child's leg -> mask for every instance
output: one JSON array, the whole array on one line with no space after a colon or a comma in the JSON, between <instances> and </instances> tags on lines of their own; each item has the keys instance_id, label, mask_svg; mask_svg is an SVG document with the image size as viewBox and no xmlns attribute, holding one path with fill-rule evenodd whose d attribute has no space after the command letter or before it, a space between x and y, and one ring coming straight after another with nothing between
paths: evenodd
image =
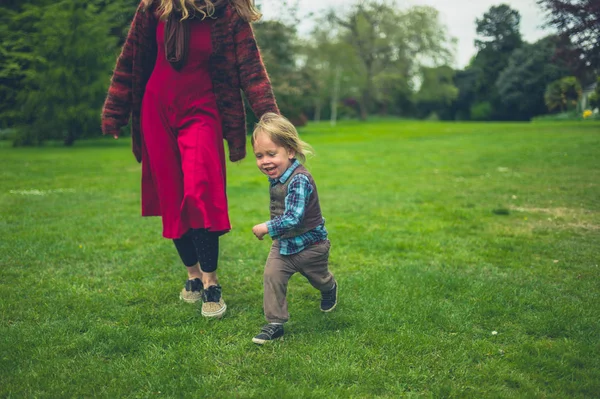
<instances>
[{"instance_id":1,"label":"child's leg","mask_svg":"<svg viewBox=\"0 0 600 399\"><path fill-rule=\"evenodd\" d=\"M296 272L286 256L279 253L279 245L273 244L266 263L264 273L264 299L263 303L266 320L270 323L285 323L289 318L287 303L286 299L288 280Z\"/></svg>"},{"instance_id":2,"label":"child's leg","mask_svg":"<svg viewBox=\"0 0 600 399\"><path fill-rule=\"evenodd\" d=\"M332 290L336 283L334 276L330 272L328 268L328 263L330 248L330 244L329 239L325 241L312 245L297 254L295 261L301 271L301 274L305 276L314 288L322 292L326 292Z\"/></svg>"}]
</instances>

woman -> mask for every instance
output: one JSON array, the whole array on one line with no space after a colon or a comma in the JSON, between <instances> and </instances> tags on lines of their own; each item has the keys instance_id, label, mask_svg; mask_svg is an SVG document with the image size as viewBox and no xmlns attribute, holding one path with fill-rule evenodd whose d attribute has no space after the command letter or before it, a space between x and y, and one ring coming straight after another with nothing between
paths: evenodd
<instances>
[{"instance_id":1,"label":"woman","mask_svg":"<svg viewBox=\"0 0 600 399\"><path fill-rule=\"evenodd\" d=\"M230 230L225 184L225 157L223 138L228 142L230 160L234 162L243 159L246 153L246 131L245 114L240 89L244 92L257 118L268 112L279 113L267 74L250 25L261 16L248 0L142 0L137 10L121 53L118 58L102 113L102 133L118 137L121 127L132 121L132 145L136 159L142 163L142 216L162 216L163 236L172 240L188 272L188 279L180 294L182 300L192 303L202 299L202 316L221 317L226 310L217 276L219 236Z\"/></svg>"}]
</instances>

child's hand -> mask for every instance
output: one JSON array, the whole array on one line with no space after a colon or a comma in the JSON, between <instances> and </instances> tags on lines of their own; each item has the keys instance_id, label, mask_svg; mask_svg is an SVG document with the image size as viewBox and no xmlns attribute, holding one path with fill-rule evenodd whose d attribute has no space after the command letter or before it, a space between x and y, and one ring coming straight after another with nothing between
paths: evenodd
<instances>
[{"instance_id":1,"label":"child's hand","mask_svg":"<svg viewBox=\"0 0 600 399\"><path fill-rule=\"evenodd\" d=\"M267 233L268 235L268 228L265 222L260 224L256 225L252 228L253 235L254 234L259 240L263 240L263 238Z\"/></svg>"}]
</instances>

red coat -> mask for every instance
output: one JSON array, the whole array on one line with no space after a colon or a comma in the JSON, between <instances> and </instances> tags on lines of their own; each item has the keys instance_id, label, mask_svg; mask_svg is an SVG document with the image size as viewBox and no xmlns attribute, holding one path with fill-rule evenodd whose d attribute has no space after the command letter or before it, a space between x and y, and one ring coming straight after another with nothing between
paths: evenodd
<instances>
[{"instance_id":1,"label":"red coat","mask_svg":"<svg viewBox=\"0 0 600 399\"><path fill-rule=\"evenodd\" d=\"M222 120L223 135L228 144L230 161L234 162L243 159L246 154L246 127L245 112L240 89L244 92L254 113L259 118L266 112L279 113L268 76L258 49L250 23L242 19L230 3L215 13L216 18L211 33L211 39L213 52L211 56L210 73L219 113ZM140 112L146 84L153 70L157 53L155 36L158 19L152 8L146 10L142 1L136 12L126 40L116 64L102 113L102 130L104 134L119 135L120 128L126 125L131 115L132 148L136 159L141 162L142 137L140 122Z\"/></svg>"}]
</instances>

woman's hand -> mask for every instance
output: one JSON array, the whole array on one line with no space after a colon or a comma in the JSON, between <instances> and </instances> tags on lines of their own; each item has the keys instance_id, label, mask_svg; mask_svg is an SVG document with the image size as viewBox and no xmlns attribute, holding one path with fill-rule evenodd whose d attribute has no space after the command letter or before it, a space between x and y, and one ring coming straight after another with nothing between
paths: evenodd
<instances>
[{"instance_id":1,"label":"woman's hand","mask_svg":"<svg viewBox=\"0 0 600 399\"><path fill-rule=\"evenodd\" d=\"M260 224L256 225L252 228L253 235L254 234L259 240L263 240L263 238L267 233L268 235L268 228L265 222Z\"/></svg>"}]
</instances>

